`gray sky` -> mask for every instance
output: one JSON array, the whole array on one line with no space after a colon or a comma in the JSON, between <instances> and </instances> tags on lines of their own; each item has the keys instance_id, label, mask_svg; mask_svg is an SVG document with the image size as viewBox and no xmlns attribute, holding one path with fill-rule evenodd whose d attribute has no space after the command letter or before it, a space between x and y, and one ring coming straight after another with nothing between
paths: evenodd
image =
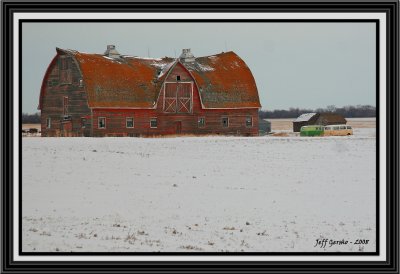
<instances>
[{"instance_id":1,"label":"gray sky","mask_svg":"<svg viewBox=\"0 0 400 274\"><path fill-rule=\"evenodd\" d=\"M232 50L242 58L250 68L256 81L263 110L286 109L290 107L311 108L325 107L329 105L339 106L365 104L376 105L375 96L376 71L375 24L371 23L23 23L22 40L22 66L23 81L22 111L28 113L37 112L41 83L47 67L56 53L55 48L73 49L90 53L104 53L107 44L114 44L121 54L148 57L148 51L151 57L179 56L182 48L191 48L194 56L204 56Z\"/></svg>"}]
</instances>

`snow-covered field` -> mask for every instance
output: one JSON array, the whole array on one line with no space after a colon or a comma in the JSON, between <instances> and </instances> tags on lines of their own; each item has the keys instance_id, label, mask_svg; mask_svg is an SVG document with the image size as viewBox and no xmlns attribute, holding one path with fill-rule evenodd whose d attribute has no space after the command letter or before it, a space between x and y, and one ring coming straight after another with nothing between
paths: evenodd
<instances>
[{"instance_id":1,"label":"snow-covered field","mask_svg":"<svg viewBox=\"0 0 400 274\"><path fill-rule=\"evenodd\" d=\"M296 252L375 251L376 245L376 164L375 159L376 141L374 128L355 129L355 135L347 137L217 137L141 138L23 138L23 198L22 241L23 251L64 252L102 251L107 252L204 252ZM330 246L329 242L325 247L315 246L317 239L348 240L347 244ZM369 240L368 244L354 245L357 239Z\"/></svg>"}]
</instances>

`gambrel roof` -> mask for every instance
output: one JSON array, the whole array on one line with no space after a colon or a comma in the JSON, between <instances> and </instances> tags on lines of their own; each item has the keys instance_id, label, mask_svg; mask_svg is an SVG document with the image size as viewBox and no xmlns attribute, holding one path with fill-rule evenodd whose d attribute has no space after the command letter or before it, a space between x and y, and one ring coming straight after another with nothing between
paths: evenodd
<instances>
[{"instance_id":1,"label":"gambrel roof","mask_svg":"<svg viewBox=\"0 0 400 274\"><path fill-rule=\"evenodd\" d=\"M88 95L88 103L90 107L118 107L141 108L155 108L158 96L164 81L177 63L181 63L193 77L198 88L203 108L217 108L221 109L240 108L257 108L261 107L259 100L258 92L254 78L250 70L243 60L232 51L204 57L195 58L194 62L187 63L175 58L166 57L162 58L143 58L134 56L122 55L113 58L100 54L91 54L70 50L57 49L57 55L69 55L75 60L81 72L84 85ZM42 89L46 86L43 82Z\"/></svg>"}]
</instances>

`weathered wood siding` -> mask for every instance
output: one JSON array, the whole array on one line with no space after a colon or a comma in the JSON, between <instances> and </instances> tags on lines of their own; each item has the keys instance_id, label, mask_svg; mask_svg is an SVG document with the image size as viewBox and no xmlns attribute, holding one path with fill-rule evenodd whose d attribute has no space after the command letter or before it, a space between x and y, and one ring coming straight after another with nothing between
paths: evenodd
<instances>
[{"instance_id":1,"label":"weathered wood siding","mask_svg":"<svg viewBox=\"0 0 400 274\"><path fill-rule=\"evenodd\" d=\"M42 100L41 117L41 132L42 136L90 136L91 130L90 108L88 106L87 95L84 89L84 82L81 82L82 77L77 64L72 57L68 57L61 55L57 55L50 66L44 80L44 92ZM47 119L51 118L51 125L49 129L47 126ZM64 109L64 97L67 97L68 103ZM82 118L86 118L86 124L82 128ZM61 61L62 58L66 58L66 61ZM69 116L70 118L65 119L64 116Z\"/></svg>"},{"instance_id":2,"label":"weathered wood siding","mask_svg":"<svg viewBox=\"0 0 400 274\"><path fill-rule=\"evenodd\" d=\"M254 136L258 135L258 109L238 110L214 110L196 114L175 115L160 113L155 110L133 109L93 109L93 136L99 137L104 136L146 136L174 134L194 134L198 135L211 134L241 135L248 136ZM126 128L126 117L134 117L134 128ZM106 124L105 128L98 128L98 122L100 117L106 118ZM246 117L251 116L253 120L253 127L246 127ZM157 118L157 128L150 128L150 118ZM205 126L201 128L198 125L198 117L205 117ZM225 128L222 125L222 117L229 117L229 126ZM180 131L178 131L178 124L180 124Z\"/></svg>"},{"instance_id":3,"label":"weathered wood siding","mask_svg":"<svg viewBox=\"0 0 400 274\"><path fill-rule=\"evenodd\" d=\"M165 82L179 82L185 83L189 82L193 83L193 100L191 113L168 113L164 111L164 90L162 87L155 109L115 109L103 108L93 109L93 136L144 136L174 134L193 134L197 135L212 134L241 135L250 136L254 136L258 135L258 108L240 109L203 109L201 103L198 91L194 82L191 76L184 67L178 64L170 73ZM126 117L134 117L134 128L126 128ZM100 117L106 118L106 128L98 128L98 122ZM150 118L157 118L157 128L150 128ZM229 127L222 127L222 117L227 117L229 120ZM198 120L201 116L205 119L205 123L204 127L199 127ZM246 117L252 117L252 126L246 126ZM177 81L177 76L181 78Z\"/></svg>"}]
</instances>

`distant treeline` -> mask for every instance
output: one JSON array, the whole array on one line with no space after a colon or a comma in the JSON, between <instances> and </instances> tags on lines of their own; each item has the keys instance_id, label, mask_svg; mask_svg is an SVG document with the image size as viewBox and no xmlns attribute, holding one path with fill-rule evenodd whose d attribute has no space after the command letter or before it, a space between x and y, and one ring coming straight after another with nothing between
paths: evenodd
<instances>
[{"instance_id":1,"label":"distant treeline","mask_svg":"<svg viewBox=\"0 0 400 274\"><path fill-rule=\"evenodd\" d=\"M259 110L259 116L261 119L272 118L296 118L302 114L307 113L318 112L320 113L325 112L329 112L333 113L340 114L347 118L368 117L376 117L376 107L368 105L347 106L341 107L335 107L334 105L330 105L325 108L309 109L290 108L289 110L275 110L271 111L265 110Z\"/></svg>"},{"instance_id":2,"label":"distant treeline","mask_svg":"<svg viewBox=\"0 0 400 274\"><path fill-rule=\"evenodd\" d=\"M25 124L36 124L41 123L40 118L40 113L31 114L23 113L22 114L22 123Z\"/></svg>"}]
</instances>

